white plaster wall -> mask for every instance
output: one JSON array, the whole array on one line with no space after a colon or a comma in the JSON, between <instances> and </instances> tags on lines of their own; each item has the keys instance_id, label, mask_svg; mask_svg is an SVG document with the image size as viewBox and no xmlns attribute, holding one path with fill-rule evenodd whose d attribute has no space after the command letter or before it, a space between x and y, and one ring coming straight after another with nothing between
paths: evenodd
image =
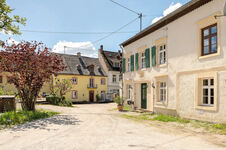
<instances>
[{"instance_id":1,"label":"white plaster wall","mask_svg":"<svg viewBox=\"0 0 226 150\"><path fill-rule=\"evenodd\" d=\"M124 47L124 55L131 54L135 54L139 48L145 45L150 48L155 45L155 41L166 36L168 37L167 44L168 58L168 65L162 68L156 67L153 68L152 66L144 71L144 75L145 76L141 77L137 71L132 72L126 72L124 75L124 80L132 80L136 82L143 81L150 81L154 80L154 77L162 75L168 75L168 102L167 109L176 109L176 74L179 72L206 69L212 69L210 68L225 66L226 64L226 60L225 56L226 50L226 17L219 18L219 23L221 28L219 33L221 38L220 42L221 52L220 56L204 59L200 60L198 55L199 51L199 38L198 27L197 22L214 14L218 12L222 12L225 0L215 0L191 12L162 28ZM189 87L193 89L193 85L194 77L192 76L187 79L186 84L186 91L180 88L180 92L186 92L186 97L181 96L180 101L186 102L190 107L194 101L193 91L189 90ZM219 103L225 107L221 109L226 109L226 104L222 101L226 99L226 95L221 92L220 96L221 98ZM225 114L225 110L220 112ZM188 81L192 83L188 85ZM167 26L168 30L165 30Z\"/></svg>"}]
</instances>

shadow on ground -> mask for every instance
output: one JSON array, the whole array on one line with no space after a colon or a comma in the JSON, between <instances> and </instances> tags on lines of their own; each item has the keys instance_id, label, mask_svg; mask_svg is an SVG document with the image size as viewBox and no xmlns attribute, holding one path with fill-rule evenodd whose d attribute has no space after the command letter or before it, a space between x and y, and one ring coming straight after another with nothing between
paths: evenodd
<instances>
[{"instance_id":1,"label":"shadow on ground","mask_svg":"<svg viewBox=\"0 0 226 150\"><path fill-rule=\"evenodd\" d=\"M36 129L51 130L47 127L49 126L54 125L61 125L65 126L70 125L79 125L80 120L76 119L75 116L69 115L58 115L56 116L55 116L48 118L38 120L31 122L30 122L23 124L12 127L10 130L15 131L24 131L30 129Z\"/></svg>"}]
</instances>

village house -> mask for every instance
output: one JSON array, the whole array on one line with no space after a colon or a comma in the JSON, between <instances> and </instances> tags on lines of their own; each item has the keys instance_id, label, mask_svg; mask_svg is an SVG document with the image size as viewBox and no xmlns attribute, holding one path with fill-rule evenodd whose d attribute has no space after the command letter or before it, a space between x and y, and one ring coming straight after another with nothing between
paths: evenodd
<instances>
[{"instance_id":1,"label":"village house","mask_svg":"<svg viewBox=\"0 0 226 150\"><path fill-rule=\"evenodd\" d=\"M225 0L192 0L175 11L145 29L120 45L123 46L123 95L128 100L134 101L134 107L138 109L142 109L165 114L178 115L181 117L200 120L226 123L226 34L226 17L220 17L223 13L223 9L225 4Z\"/></svg>"},{"instance_id":2,"label":"village house","mask_svg":"<svg viewBox=\"0 0 226 150\"><path fill-rule=\"evenodd\" d=\"M59 80L64 79L68 79L72 81L72 87L71 92L68 92L65 97L73 102L98 102L97 95L100 97L99 102L101 101L105 101L106 97L108 80L107 82L107 75L103 69L98 59L99 58L93 58L89 57L81 56L81 53L77 53L77 55L58 54L60 55L62 59L64 64L66 65L66 69L63 71L58 73L56 78L54 82L59 79Z\"/></svg>"},{"instance_id":3,"label":"village house","mask_svg":"<svg viewBox=\"0 0 226 150\"><path fill-rule=\"evenodd\" d=\"M101 64L105 72L107 73L108 77L108 88L107 99L109 100L113 100L114 97L118 95L119 95L120 87L120 75L121 73L120 68L121 62L120 64L121 58L122 53L120 51L116 52L109 51L103 50L103 45L101 45L98 53L98 57Z\"/></svg>"}]
</instances>

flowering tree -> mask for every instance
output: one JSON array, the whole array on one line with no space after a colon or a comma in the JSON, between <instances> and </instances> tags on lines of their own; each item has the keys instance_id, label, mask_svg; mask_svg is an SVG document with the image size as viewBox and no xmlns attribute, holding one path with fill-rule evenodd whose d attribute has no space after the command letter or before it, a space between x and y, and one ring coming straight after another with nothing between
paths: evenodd
<instances>
[{"instance_id":1,"label":"flowering tree","mask_svg":"<svg viewBox=\"0 0 226 150\"><path fill-rule=\"evenodd\" d=\"M8 44L2 43L3 51L0 52L0 72L8 72L12 75L9 78L10 82L16 86L18 93L22 100L22 110L35 110L35 106L36 100L41 89L44 83L50 79L51 75L56 73L65 69L64 65L61 58L55 54L51 53L48 48L43 45L43 43L33 42L27 42L23 41L18 44L13 43L12 45Z\"/></svg>"}]
</instances>

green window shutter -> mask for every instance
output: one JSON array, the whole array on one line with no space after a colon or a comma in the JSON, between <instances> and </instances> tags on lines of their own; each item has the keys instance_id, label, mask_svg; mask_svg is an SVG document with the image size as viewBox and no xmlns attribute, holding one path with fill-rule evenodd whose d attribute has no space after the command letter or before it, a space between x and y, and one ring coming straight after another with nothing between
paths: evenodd
<instances>
[{"instance_id":1,"label":"green window shutter","mask_svg":"<svg viewBox=\"0 0 226 150\"><path fill-rule=\"evenodd\" d=\"M150 49L148 47L145 51L145 59L146 63L145 61L146 65L146 68L150 68Z\"/></svg>"},{"instance_id":2,"label":"green window shutter","mask_svg":"<svg viewBox=\"0 0 226 150\"><path fill-rule=\"evenodd\" d=\"M140 69L139 68L139 61L138 63L139 59L139 54L137 52L135 58L136 70Z\"/></svg>"},{"instance_id":3,"label":"green window shutter","mask_svg":"<svg viewBox=\"0 0 226 150\"><path fill-rule=\"evenodd\" d=\"M123 60L122 64L123 62L122 67L122 72L125 73L125 66L126 68L125 63L125 58L123 58Z\"/></svg>"},{"instance_id":4,"label":"green window shutter","mask_svg":"<svg viewBox=\"0 0 226 150\"><path fill-rule=\"evenodd\" d=\"M153 46L152 49L152 65L153 67L156 66L156 46Z\"/></svg>"},{"instance_id":5,"label":"green window shutter","mask_svg":"<svg viewBox=\"0 0 226 150\"><path fill-rule=\"evenodd\" d=\"M134 55L131 55L130 59L131 65L131 71L134 71Z\"/></svg>"}]
</instances>

